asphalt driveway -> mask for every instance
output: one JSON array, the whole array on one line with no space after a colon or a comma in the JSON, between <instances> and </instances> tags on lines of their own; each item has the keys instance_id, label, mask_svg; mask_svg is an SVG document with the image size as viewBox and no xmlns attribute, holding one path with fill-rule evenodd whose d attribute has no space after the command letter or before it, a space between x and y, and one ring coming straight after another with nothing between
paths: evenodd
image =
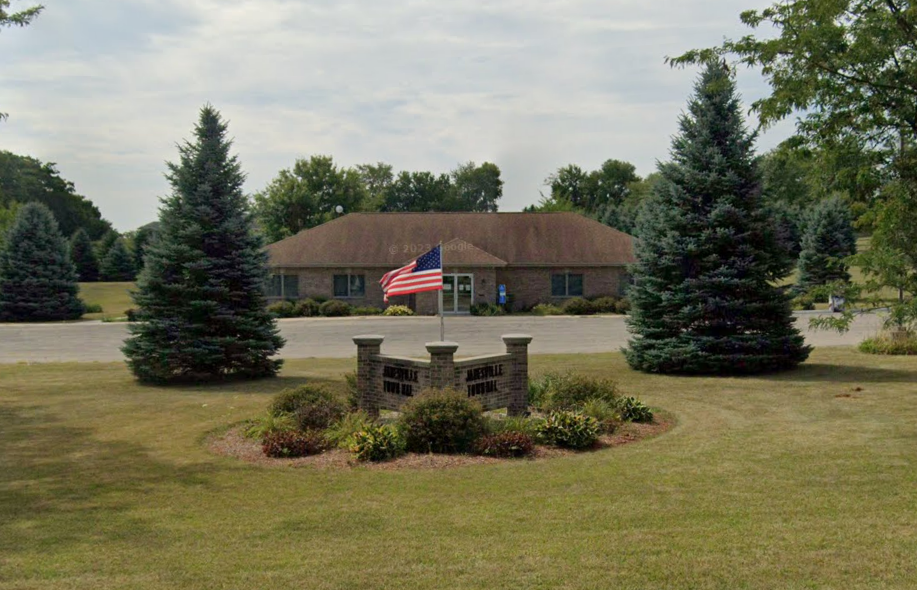
<instances>
[{"instance_id":1,"label":"asphalt driveway","mask_svg":"<svg viewBox=\"0 0 917 590\"><path fill-rule=\"evenodd\" d=\"M534 354L561 353L589 353L615 351L626 345L628 337L623 316L553 317L518 316L490 317L446 317L446 338L459 343L458 356L471 356L502 351L501 334L526 333L534 337L530 350ZM356 355L351 337L360 334L379 334L384 336L383 353L422 357L425 353L424 342L439 340L439 319L435 317L369 317L365 318L307 318L280 320L281 333L288 342L281 352L284 358L348 358ZM115 361L123 358L119 349L127 334L127 325L123 323L79 322L51 324L0 324L0 363L75 361ZM852 330L844 335L828 332L814 332L807 329L808 319L813 314L803 312L797 316L809 342L815 346L853 345L878 331L881 319L871 315L858 318Z\"/></svg>"}]
</instances>

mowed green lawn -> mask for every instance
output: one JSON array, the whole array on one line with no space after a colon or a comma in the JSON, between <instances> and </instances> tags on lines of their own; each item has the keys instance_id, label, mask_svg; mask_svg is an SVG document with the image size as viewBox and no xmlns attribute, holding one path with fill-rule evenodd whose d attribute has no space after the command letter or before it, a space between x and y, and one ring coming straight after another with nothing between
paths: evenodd
<instances>
[{"instance_id":1,"label":"mowed green lawn","mask_svg":"<svg viewBox=\"0 0 917 590\"><path fill-rule=\"evenodd\" d=\"M79 297L87 304L101 305L103 310L101 313L84 314L83 319L98 319L120 317L124 316L125 311L135 306L130 296L130 291L136 287L134 282L98 282L96 283L79 283Z\"/></svg>"},{"instance_id":2,"label":"mowed green lawn","mask_svg":"<svg viewBox=\"0 0 917 590\"><path fill-rule=\"evenodd\" d=\"M2 365L0 375L0 589L335 588L581 588L864 589L917 587L917 359L866 356L850 349L820 349L799 371L761 378L677 378L640 375L628 370L620 354L532 357L533 372L569 368L617 379L626 391L676 415L678 426L662 436L622 447L545 461L522 461L440 470L331 470L254 466L211 454L202 443L207 433L261 412L273 391L307 380L338 379L353 361L288 361L281 379L250 384L172 389L136 386L122 364Z\"/></svg>"}]
</instances>

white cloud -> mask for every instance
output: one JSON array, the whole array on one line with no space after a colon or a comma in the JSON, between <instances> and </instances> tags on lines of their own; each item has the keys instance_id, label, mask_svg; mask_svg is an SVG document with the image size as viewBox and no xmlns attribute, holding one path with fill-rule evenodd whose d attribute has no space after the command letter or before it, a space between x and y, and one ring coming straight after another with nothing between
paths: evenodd
<instances>
[{"instance_id":1,"label":"white cloud","mask_svg":"<svg viewBox=\"0 0 917 590\"><path fill-rule=\"evenodd\" d=\"M189 136L200 105L211 101L228 119L252 192L299 156L326 152L345 165L382 160L400 169L448 170L461 160L494 161L503 169L506 182L503 209L517 209L538 199L542 180L558 166L573 162L593 168L609 157L631 160L643 174L653 170L656 159L664 159L695 72L668 69L662 59L691 47L714 45L725 35L741 34L736 5L727 0L666 3L638 1L558 0L537 3L509 0L487 2L439 1L157 0L47 0L47 10L29 29L4 31L0 38L0 53L6 56L0 91L0 105L13 116L0 127L0 147L52 161L121 229L130 229L155 218L157 199L169 189L162 177L164 161L176 158L175 143ZM742 75L739 87L751 100L765 90L755 75ZM762 145L771 145L787 134L785 126L767 135Z\"/></svg>"}]
</instances>

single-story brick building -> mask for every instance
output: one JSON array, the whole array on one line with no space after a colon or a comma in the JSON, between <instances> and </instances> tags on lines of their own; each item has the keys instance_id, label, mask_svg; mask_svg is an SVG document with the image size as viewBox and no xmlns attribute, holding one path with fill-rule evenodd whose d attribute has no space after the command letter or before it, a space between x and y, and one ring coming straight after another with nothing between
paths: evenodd
<instances>
[{"instance_id":1,"label":"single-story brick building","mask_svg":"<svg viewBox=\"0 0 917 590\"><path fill-rule=\"evenodd\" d=\"M379 281L385 272L400 267L443 241L444 309L447 313L468 313L472 304L497 302L499 286L504 284L508 301L515 309L528 308L539 303L561 303L569 297L621 296L628 280L625 267L634 261L632 237L577 213L352 213L267 246L273 274L268 293L270 299L337 298L358 306L385 306ZM391 298L390 304L409 305L419 313L437 312L437 292Z\"/></svg>"}]
</instances>

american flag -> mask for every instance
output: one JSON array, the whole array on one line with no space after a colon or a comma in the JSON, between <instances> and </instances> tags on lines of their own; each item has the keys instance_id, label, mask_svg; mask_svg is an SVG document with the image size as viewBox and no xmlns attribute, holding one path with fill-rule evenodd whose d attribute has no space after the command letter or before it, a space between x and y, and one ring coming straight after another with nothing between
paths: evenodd
<instances>
[{"instance_id":1,"label":"american flag","mask_svg":"<svg viewBox=\"0 0 917 590\"><path fill-rule=\"evenodd\" d=\"M384 301L388 302L390 296L402 295L427 291L443 290L442 258L441 245L440 245L406 265L385 274L380 281L384 295Z\"/></svg>"}]
</instances>

